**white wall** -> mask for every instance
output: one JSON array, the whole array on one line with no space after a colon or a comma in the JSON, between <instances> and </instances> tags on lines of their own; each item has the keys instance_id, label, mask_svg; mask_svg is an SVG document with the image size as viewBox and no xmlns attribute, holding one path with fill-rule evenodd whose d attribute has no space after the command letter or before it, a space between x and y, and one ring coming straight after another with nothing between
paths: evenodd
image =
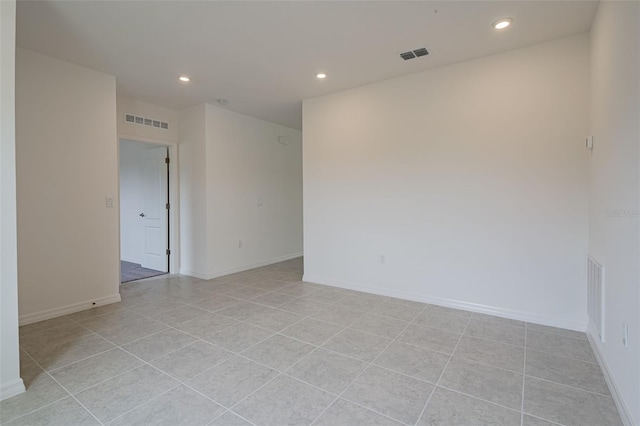
<instances>
[{"instance_id":1,"label":"white wall","mask_svg":"<svg viewBox=\"0 0 640 426\"><path fill-rule=\"evenodd\" d=\"M209 276L217 276L256 265L302 255L302 168L301 131L257 119L208 104L206 109L207 167L207 238L209 250L208 271ZM279 136L288 137L289 145L279 143ZM238 247L242 239L242 248Z\"/></svg>"},{"instance_id":2,"label":"white wall","mask_svg":"<svg viewBox=\"0 0 640 426\"><path fill-rule=\"evenodd\" d=\"M118 135L121 140L129 140L151 144L148 146L168 146L171 160L169 176L170 192L170 247L171 253L169 267L171 273L179 272L180 265L180 207L178 155L179 129L179 123L180 111L119 96L116 96L116 103ZM170 125L168 130L126 122L124 119L125 113L166 122ZM128 246L130 242L123 238L121 249L121 253L128 256L130 251ZM121 236L125 236L122 228L129 228L128 223L124 223L121 215ZM125 205L120 212L129 208Z\"/></svg>"},{"instance_id":3,"label":"white wall","mask_svg":"<svg viewBox=\"0 0 640 426\"><path fill-rule=\"evenodd\" d=\"M24 385L20 377L18 329L16 219L15 137L15 34L16 4L14 0L0 2L0 168L1 172L0 177L0 401L25 391Z\"/></svg>"},{"instance_id":4,"label":"white wall","mask_svg":"<svg viewBox=\"0 0 640 426\"><path fill-rule=\"evenodd\" d=\"M145 239L143 222L139 214L144 211L143 164L140 157L146 149L159 147L156 145L124 139L120 141L119 160L120 192L120 256L122 260L140 264L143 260Z\"/></svg>"},{"instance_id":5,"label":"white wall","mask_svg":"<svg viewBox=\"0 0 640 426\"><path fill-rule=\"evenodd\" d=\"M188 275L203 277L207 275L208 269L207 265L208 251L206 238L207 216L206 188L207 182L206 147L206 121L205 104L181 111L180 119L181 125L179 151L180 187L180 273Z\"/></svg>"},{"instance_id":6,"label":"white wall","mask_svg":"<svg viewBox=\"0 0 640 426\"><path fill-rule=\"evenodd\" d=\"M16 121L19 303L21 323L25 323L91 307L92 301L101 304L119 300L118 217L118 171L115 84L114 77L23 49L18 49L16 61ZM105 197L113 198L113 208L106 208Z\"/></svg>"},{"instance_id":7,"label":"white wall","mask_svg":"<svg viewBox=\"0 0 640 426\"><path fill-rule=\"evenodd\" d=\"M179 135L179 111L164 107L131 99L119 96L118 95L116 100L117 110L117 120L118 134L132 136L135 141L135 136L145 139L151 139L160 141L177 142ZM124 121L124 114L132 114L169 123L169 129L165 130L143 125L129 123Z\"/></svg>"},{"instance_id":8,"label":"white wall","mask_svg":"<svg viewBox=\"0 0 640 426\"><path fill-rule=\"evenodd\" d=\"M583 145L588 126L589 41L587 34L432 70L305 101L303 105L304 232L305 280L476 310L514 318L584 330L586 323L585 261L587 250L587 153Z\"/></svg>"},{"instance_id":9,"label":"white wall","mask_svg":"<svg viewBox=\"0 0 640 426\"><path fill-rule=\"evenodd\" d=\"M594 137L594 146L589 165L590 199L589 253L605 266L606 292L605 343L601 344L597 337L593 339L614 382L614 392L619 394L631 424L640 424L640 219L638 215L640 208L640 7L638 2L607 2L601 2L592 28L591 40L591 131ZM622 345L622 324L629 325L629 348Z\"/></svg>"},{"instance_id":10,"label":"white wall","mask_svg":"<svg viewBox=\"0 0 640 426\"><path fill-rule=\"evenodd\" d=\"M181 258L181 273L206 278L210 278L302 255L302 205L301 132L207 104L203 104L183 111L180 118ZM289 145L279 144L279 136L287 137ZM240 239L243 247L239 248Z\"/></svg>"}]
</instances>

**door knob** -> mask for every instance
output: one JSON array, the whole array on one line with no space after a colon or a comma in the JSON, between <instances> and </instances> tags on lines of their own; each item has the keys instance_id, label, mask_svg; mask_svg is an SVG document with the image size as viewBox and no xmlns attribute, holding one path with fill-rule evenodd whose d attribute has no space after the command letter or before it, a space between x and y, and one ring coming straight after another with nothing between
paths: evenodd
<instances>
[{"instance_id":1,"label":"door knob","mask_svg":"<svg viewBox=\"0 0 640 426\"><path fill-rule=\"evenodd\" d=\"M145 217L145 214L144 213L140 213L139 216L141 217Z\"/></svg>"}]
</instances>

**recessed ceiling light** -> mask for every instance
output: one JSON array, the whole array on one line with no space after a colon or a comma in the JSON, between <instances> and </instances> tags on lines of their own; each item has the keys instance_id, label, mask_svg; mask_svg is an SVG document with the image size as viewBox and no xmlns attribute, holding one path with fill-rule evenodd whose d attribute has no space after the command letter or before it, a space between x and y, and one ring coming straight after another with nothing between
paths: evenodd
<instances>
[{"instance_id":1,"label":"recessed ceiling light","mask_svg":"<svg viewBox=\"0 0 640 426\"><path fill-rule=\"evenodd\" d=\"M493 25L494 29L501 30L506 28L510 26L512 22L512 18L503 18L493 23Z\"/></svg>"},{"instance_id":2,"label":"recessed ceiling light","mask_svg":"<svg viewBox=\"0 0 640 426\"><path fill-rule=\"evenodd\" d=\"M216 102L221 105L228 105L229 101L225 99L219 98L221 99L217 99Z\"/></svg>"},{"instance_id":3,"label":"recessed ceiling light","mask_svg":"<svg viewBox=\"0 0 640 426\"><path fill-rule=\"evenodd\" d=\"M316 76L319 79L323 79L327 77L326 73L325 73L319 72L321 73L317 73Z\"/></svg>"},{"instance_id":4,"label":"recessed ceiling light","mask_svg":"<svg viewBox=\"0 0 640 426\"><path fill-rule=\"evenodd\" d=\"M189 82L190 80L191 79L187 76L183 76L185 75L181 76L180 75L179 80L182 82Z\"/></svg>"}]
</instances>

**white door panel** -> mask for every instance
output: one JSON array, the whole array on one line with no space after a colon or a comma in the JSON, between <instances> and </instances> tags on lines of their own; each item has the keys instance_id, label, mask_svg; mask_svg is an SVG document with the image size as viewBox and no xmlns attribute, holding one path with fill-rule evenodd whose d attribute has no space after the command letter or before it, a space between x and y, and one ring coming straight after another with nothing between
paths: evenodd
<instances>
[{"instance_id":1,"label":"white door panel","mask_svg":"<svg viewBox=\"0 0 640 426\"><path fill-rule=\"evenodd\" d=\"M168 247L168 210L166 209L168 192L167 191L168 176L166 163L167 149L163 148L153 148L146 150L142 153L144 203L143 201L144 210L141 215L144 228L145 247L142 266L151 269L168 272L168 256L166 251Z\"/></svg>"}]
</instances>

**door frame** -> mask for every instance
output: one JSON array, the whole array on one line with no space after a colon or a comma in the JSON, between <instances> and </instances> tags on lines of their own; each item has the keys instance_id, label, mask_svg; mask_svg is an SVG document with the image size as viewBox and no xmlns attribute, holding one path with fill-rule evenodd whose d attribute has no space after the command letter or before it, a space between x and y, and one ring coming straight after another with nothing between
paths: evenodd
<instances>
[{"instance_id":1,"label":"door frame","mask_svg":"<svg viewBox=\"0 0 640 426\"><path fill-rule=\"evenodd\" d=\"M178 142L156 139L135 135L131 135L124 133L118 133L118 151L117 158L120 159L120 144L122 139L168 147L170 160L169 167L169 202L171 207L169 211L169 274L178 274L180 265L180 254L179 250L180 244L179 220L180 216L179 207L179 191L178 148ZM120 201L120 163L118 159L118 206ZM120 230L118 236L118 255L120 260L121 254ZM120 209L118 207L118 229L121 229ZM118 265L120 270L120 261Z\"/></svg>"}]
</instances>

